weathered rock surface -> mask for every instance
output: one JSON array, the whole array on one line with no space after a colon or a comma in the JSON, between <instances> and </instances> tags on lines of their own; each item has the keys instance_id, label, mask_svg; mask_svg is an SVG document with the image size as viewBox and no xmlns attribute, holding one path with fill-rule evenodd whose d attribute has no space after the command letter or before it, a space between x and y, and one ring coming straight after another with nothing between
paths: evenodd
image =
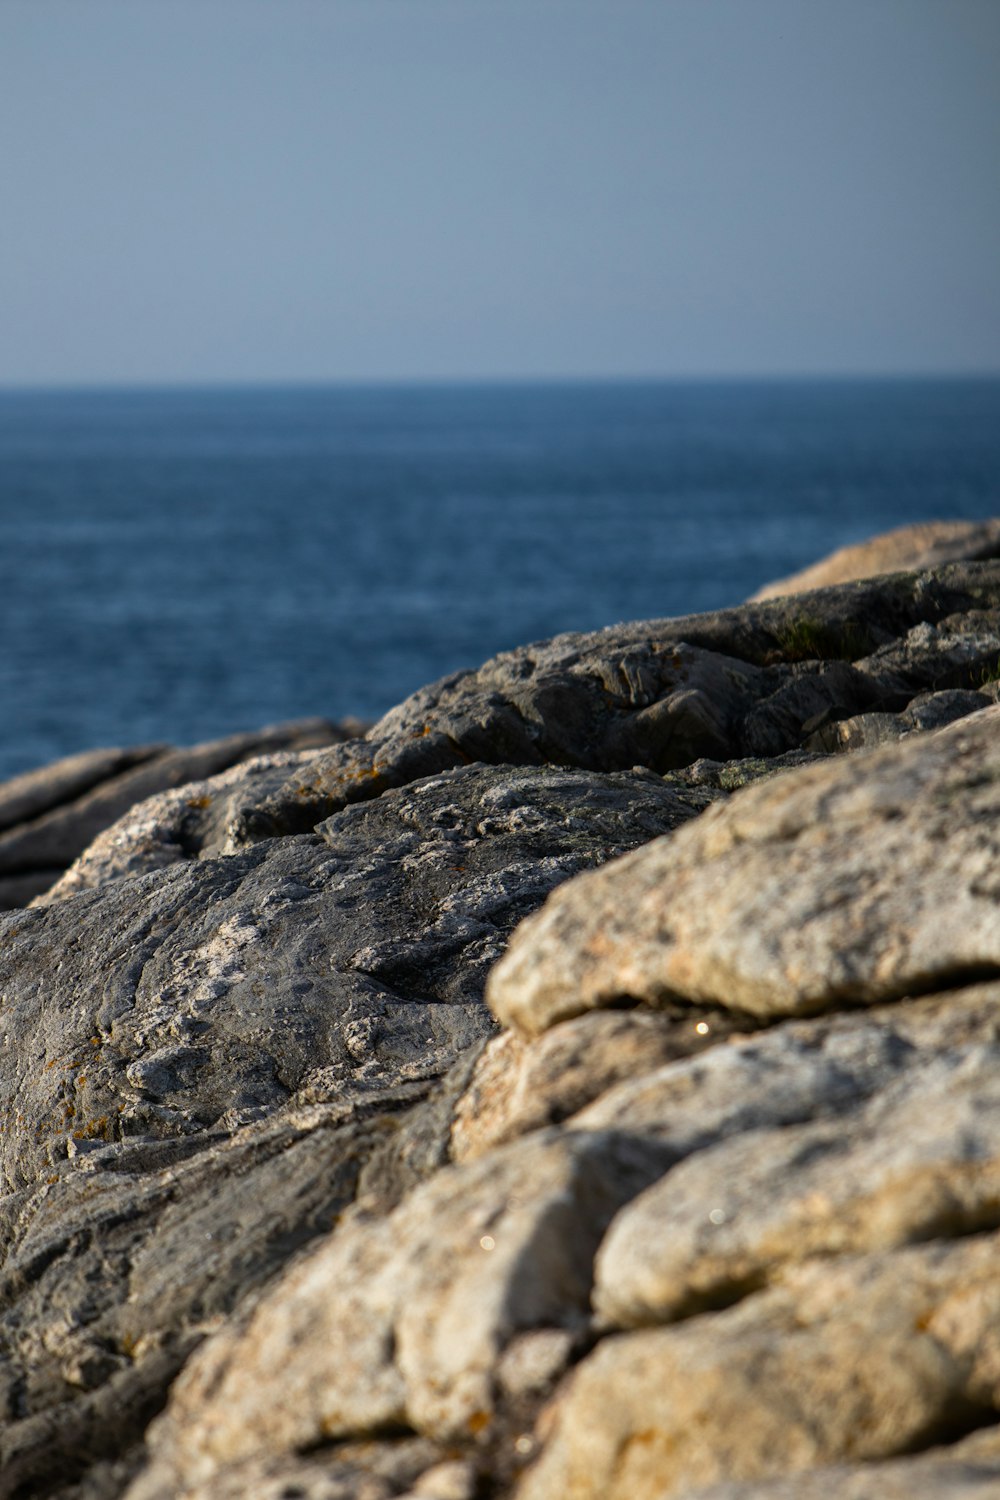
<instances>
[{"instance_id":1,"label":"weathered rock surface","mask_svg":"<svg viewBox=\"0 0 1000 1500\"><path fill-rule=\"evenodd\" d=\"M754 601L833 586L844 582L896 571L929 569L957 560L975 560L1000 556L1000 519L977 522L932 522L905 526L863 542L845 547L794 575L770 583L753 595Z\"/></svg>"},{"instance_id":2,"label":"weathered rock surface","mask_svg":"<svg viewBox=\"0 0 1000 1500\"><path fill-rule=\"evenodd\" d=\"M567 1134L563 1139L538 1136L468 1166L441 1171L384 1220L355 1219L318 1252L299 1263L241 1327L215 1339L178 1386L174 1408L160 1427L160 1444L169 1462L156 1465L134 1493L151 1497L171 1493L179 1470L183 1483L207 1482L222 1464L275 1451L299 1451L321 1440L405 1425L444 1441L474 1437L491 1427L502 1354L519 1334L540 1326L565 1329L561 1363L568 1357L573 1334L586 1325L591 1263L601 1233L618 1205L655 1177L663 1154L623 1137ZM283 1370L283 1400L278 1406L259 1380L261 1367Z\"/></svg>"},{"instance_id":3,"label":"weathered rock surface","mask_svg":"<svg viewBox=\"0 0 1000 1500\"><path fill-rule=\"evenodd\" d=\"M0 975L4 1117L0 1156L8 1188L0 1341L8 1374L8 1433L0 1442L3 1472L44 1493L44 1477L138 1436L193 1342L306 1240L329 1229L369 1163L374 1193L387 1200L446 1156L449 1115L438 1132L401 1129L394 1122L465 1049L494 1030L481 998L485 972L516 922L559 881L694 815L705 800L642 771L612 774L474 766L421 782L337 815L316 834L259 845L229 859L190 861L0 921Z\"/></svg>"},{"instance_id":4,"label":"weathered rock surface","mask_svg":"<svg viewBox=\"0 0 1000 1500\"><path fill-rule=\"evenodd\" d=\"M466 767L344 811L313 834L261 844L230 858L185 863L39 909L12 914L0 923L0 1023L12 1045L0 1060L4 1096L17 1104L4 1115L0 1167L9 1186L17 1188L70 1151L137 1134L173 1136L242 1123L297 1097L336 1098L353 1090L441 1075L461 1050L494 1029L481 1000L484 977L513 927L560 881L690 818L699 807L645 771L603 775L550 769Z\"/></svg>"},{"instance_id":5,"label":"weathered rock surface","mask_svg":"<svg viewBox=\"0 0 1000 1500\"><path fill-rule=\"evenodd\" d=\"M0 788L0 910L16 907L47 890L74 859L109 825L117 821L129 808L166 789L181 787L267 752L312 750L343 740L361 728L354 720L340 726L324 719L309 719L216 740L188 749L153 746L84 752L14 779ZM285 765L296 763L299 757L291 756Z\"/></svg>"},{"instance_id":6,"label":"weathered rock surface","mask_svg":"<svg viewBox=\"0 0 1000 1500\"><path fill-rule=\"evenodd\" d=\"M839 1500L992 1500L1000 1485L1000 1429L992 1427L914 1457L863 1464L824 1467L786 1479L724 1483L698 1490L698 1500L827 1500L834 1495Z\"/></svg>"},{"instance_id":7,"label":"weathered rock surface","mask_svg":"<svg viewBox=\"0 0 1000 1500\"><path fill-rule=\"evenodd\" d=\"M1000 596L1000 562L944 566L935 573L903 575L706 615L623 626L587 635L566 636L499 656L476 672L458 674L415 694L373 727L366 739L335 747L233 821L233 844L302 830L341 805L376 796L386 788L471 760L569 764L607 771L642 764L663 773L703 758L771 757L799 748L817 716L845 718L862 711L900 712L922 691L979 687L1000 661L996 611Z\"/></svg>"},{"instance_id":8,"label":"weathered rock surface","mask_svg":"<svg viewBox=\"0 0 1000 1500\"><path fill-rule=\"evenodd\" d=\"M975 975L1000 974L1000 706L994 706L930 735L864 757L840 759L747 789L731 802L714 807L669 843L657 842L565 891L524 927L491 978L489 1001L500 1020L532 1035L557 1020L625 997L650 1002L688 1000L773 1018L952 987Z\"/></svg>"},{"instance_id":9,"label":"weathered rock surface","mask_svg":"<svg viewBox=\"0 0 1000 1500\"><path fill-rule=\"evenodd\" d=\"M1000 563L983 562L879 580L707 615L621 626L591 634L566 636L498 656L475 672L458 673L413 695L359 739L347 740L284 769L273 765L203 781L186 797L169 796L135 809L106 833L47 895L48 900L190 858L232 853L261 839L311 831L319 821L346 806L430 775L473 762L530 765L549 763L606 771L642 765L661 773L682 770L701 758L716 762L793 760L812 749L816 731L862 715L912 713L941 718L957 708L927 706L927 697L961 690L991 703L1000 662ZM916 717L898 724L901 731L926 726Z\"/></svg>"},{"instance_id":10,"label":"weathered rock surface","mask_svg":"<svg viewBox=\"0 0 1000 1500\"><path fill-rule=\"evenodd\" d=\"M799 1495L976 1497L1000 1493L1000 1246L1000 797L1000 564L985 560L677 621L650 622L528 647L415 694L365 737L324 749L277 748L125 808L41 903L0 920L0 1486L2 1500L289 1500L625 1500L786 1500ZM153 755L128 767L84 763L60 769L63 801L157 765ZM42 777L11 792L12 828L47 817Z\"/></svg>"},{"instance_id":11,"label":"weathered rock surface","mask_svg":"<svg viewBox=\"0 0 1000 1500\"><path fill-rule=\"evenodd\" d=\"M992 1234L951 1243L937 1243L888 1254L806 1262L787 1273L782 1283L710 1318L608 1338L582 1362L548 1416L544 1454L519 1491L522 1500L558 1495L568 1500L667 1500L726 1478L754 1479L848 1461L880 1459L936 1443L944 1436L996 1421L1000 1397L1000 1239Z\"/></svg>"}]
</instances>

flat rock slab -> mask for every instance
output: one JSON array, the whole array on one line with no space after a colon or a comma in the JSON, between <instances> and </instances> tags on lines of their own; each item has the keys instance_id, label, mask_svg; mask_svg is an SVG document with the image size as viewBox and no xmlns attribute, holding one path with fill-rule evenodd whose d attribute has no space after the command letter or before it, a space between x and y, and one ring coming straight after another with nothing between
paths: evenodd
<instances>
[{"instance_id":1,"label":"flat rock slab","mask_svg":"<svg viewBox=\"0 0 1000 1500\"><path fill-rule=\"evenodd\" d=\"M499 1020L531 1036L572 1015L627 999L655 1004L685 1001L746 1012L766 1020L952 987L1000 968L1000 707L992 707L932 734L918 735L867 756L811 766L739 792L668 842L657 841L558 893L531 922L525 923L489 981L488 1000Z\"/></svg>"},{"instance_id":2,"label":"flat rock slab","mask_svg":"<svg viewBox=\"0 0 1000 1500\"><path fill-rule=\"evenodd\" d=\"M600 774L560 770L469 767L410 787L338 815L316 834L259 845L235 857L185 863L0 921L0 1014L9 1043L0 1057L0 1083L8 1105L0 1153L7 1182L16 1187L67 1154L134 1134L179 1135L250 1120L295 1096L319 1098L443 1073L462 1049L492 1033L494 1023L481 1002L485 977L514 927L559 882L690 818L700 805L647 773Z\"/></svg>"}]
</instances>

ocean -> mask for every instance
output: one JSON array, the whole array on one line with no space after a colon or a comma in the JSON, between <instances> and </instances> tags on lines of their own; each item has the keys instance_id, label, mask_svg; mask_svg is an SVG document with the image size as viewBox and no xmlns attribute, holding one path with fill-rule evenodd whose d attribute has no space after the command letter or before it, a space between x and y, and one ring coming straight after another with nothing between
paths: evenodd
<instances>
[{"instance_id":1,"label":"ocean","mask_svg":"<svg viewBox=\"0 0 1000 1500\"><path fill-rule=\"evenodd\" d=\"M418 686L510 647L565 631L721 607L840 546L906 522L1000 514L1000 380L666 382L0 392L0 779L83 748L163 741L182 744L306 715L376 717Z\"/></svg>"}]
</instances>

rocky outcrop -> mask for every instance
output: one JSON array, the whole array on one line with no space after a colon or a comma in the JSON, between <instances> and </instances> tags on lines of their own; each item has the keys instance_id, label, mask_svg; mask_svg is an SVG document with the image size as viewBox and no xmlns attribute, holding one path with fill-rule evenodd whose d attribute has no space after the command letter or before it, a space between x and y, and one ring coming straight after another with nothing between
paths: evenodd
<instances>
[{"instance_id":1,"label":"rocky outcrop","mask_svg":"<svg viewBox=\"0 0 1000 1500\"><path fill-rule=\"evenodd\" d=\"M625 996L648 1002L687 1000L747 1013L764 1020L951 988L977 976L1000 974L1000 706L990 707L930 737L911 736L894 753L822 763L745 791L737 802L713 808L667 844L659 840L564 890L523 927L491 978L489 1000L500 1021L532 1034L566 1017Z\"/></svg>"},{"instance_id":2,"label":"rocky outcrop","mask_svg":"<svg viewBox=\"0 0 1000 1500\"><path fill-rule=\"evenodd\" d=\"M978 560L1000 556L1000 520L991 519L977 522L934 522L909 525L856 544L846 546L796 574L770 583L752 596L755 601L822 588L891 572L930 569L957 560Z\"/></svg>"},{"instance_id":3,"label":"rocky outcrop","mask_svg":"<svg viewBox=\"0 0 1000 1500\"><path fill-rule=\"evenodd\" d=\"M1000 562L951 565L932 574L905 575L708 615L627 625L585 635L566 636L500 655L477 671L457 674L414 694L361 738L346 741L291 767L262 767L213 779L139 806L97 840L45 897L48 901L190 858L231 854L265 839L306 832L340 809L428 776L476 762L527 766L553 764L607 772L640 765L661 774L684 770L697 760L773 762L839 747L829 740L845 722L858 741L857 717L904 715L899 731L963 713L993 701L1000 672Z\"/></svg>"},{"instance_id":4,"label":"rocky outcrop","mask_svg":"<svg viewBox=\"0 0 1000 1500\"><path fill-rule=\"evenodd\" d=\"M6 1500L215 1500L229 1496L436 1500L788 1500L794 1495L985 1497L1000 1488L1000 1255L1000 758L1000 564L963 562L680 621L648 622L526 648L420 692L360 738L314 752L282 751L160 792L104 830L43 902L0 919L0 1171L0 1495Z\"/></svg>"},{"instance_id":5,"label":"rocky outcrop","mask_svg":"<svg viewBox=\"0 0 1000 1500\"><path fill-rule=\"evenodd\" d=\"M309 757L304 752L347 739L364 728L356 720L337 724L321 719L308 719L208 742L186 750L159 745L83 752L13 779L0 787L0 911L21 906L50 889L70 863L85 850L102 831L123 816L128 809L169 788L188 788L190 784L237 764L264 757L270 765L285 770Z\"/></svg>"}]
</instances>

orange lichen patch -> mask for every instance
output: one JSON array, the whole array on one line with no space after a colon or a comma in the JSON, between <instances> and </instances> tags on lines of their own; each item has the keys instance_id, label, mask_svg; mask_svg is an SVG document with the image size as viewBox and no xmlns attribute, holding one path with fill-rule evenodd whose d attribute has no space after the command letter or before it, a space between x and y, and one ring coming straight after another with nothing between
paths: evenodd
<instances>
[{"instance_id":1,"label":"orange lichen patch","mask_svg":"<svg viewBox=\"0 0 1000 1500\"><path fill-rule=\"evenodd\" d=\"M212 798L208 795L201 796L187 799L186 804L189 808L196 809L206 809L212 805Z\"/></svg>"},{"instance_id":2,"label":"orange lichen patch","mask_svg":"<svg viewBox=\"0 0 1000 1500\"><path fill-rule=\"evenodd\" d=\"M109 1142L112 1138L109 1119L106 1115L90 1121L72 1133L75 1140L90 1140L99 1138Z\"/></svg>"},{"instance_id":3,"label":"orange lichen patch","mask_svg":"<svg viewBox=\"0 0 1000 1500\"><path fill-rule=\"evenodd\" d=\"M467 1421L467 1428L471 1435L478 1436L488 1428L491 1424L491 1417L489 1413L483 1410L477 1410L470 1415Z\"/></svg>"}]
</instances>

